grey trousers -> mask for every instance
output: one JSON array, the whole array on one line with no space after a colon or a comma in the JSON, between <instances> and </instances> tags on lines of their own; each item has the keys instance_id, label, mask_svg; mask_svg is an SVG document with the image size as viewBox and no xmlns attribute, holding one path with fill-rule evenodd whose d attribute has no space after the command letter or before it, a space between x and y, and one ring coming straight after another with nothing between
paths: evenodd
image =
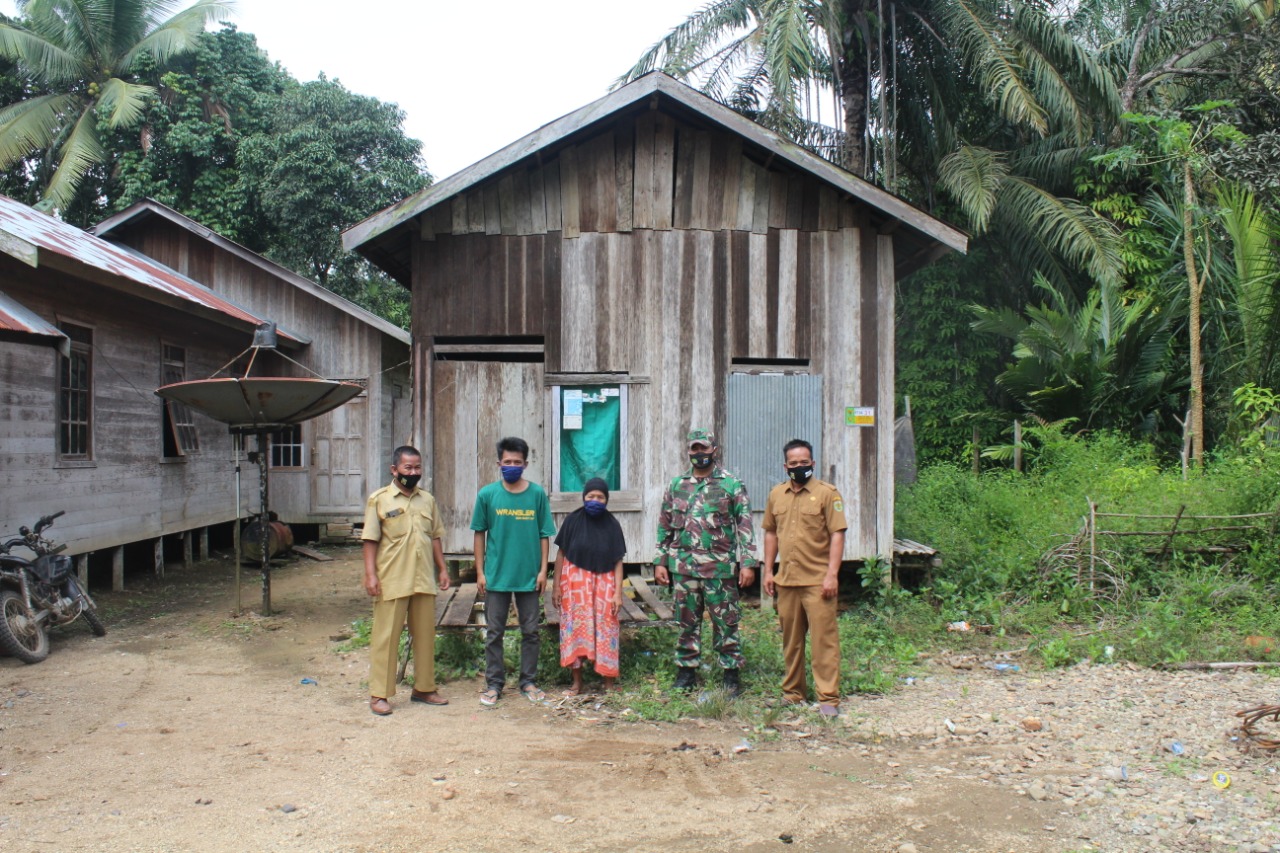
<instances>
[{"instance_id":1,"label":"grey trousers","mask_svg":"<svg viewBox=\"0 0 1280 853\"><path fill-rule=\"evenodd\" d=\"M515 600L522 637L520 660L519 688L536 682L540 640L539 615L539 595L536 591L526 592L504 592L486 591L485 600L486 632L486 687L501 692L505 684L505 669L503 651L503 641L511 600Z\"/></svg>"}]
</instances>

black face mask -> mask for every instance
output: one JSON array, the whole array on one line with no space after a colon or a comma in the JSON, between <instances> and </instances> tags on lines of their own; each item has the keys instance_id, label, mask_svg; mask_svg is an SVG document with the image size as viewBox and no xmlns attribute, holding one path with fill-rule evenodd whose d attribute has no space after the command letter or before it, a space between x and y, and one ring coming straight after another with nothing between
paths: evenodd
<instances>
[{"instance_id":1,"label":"black face mask","mask_svg":"<svg viewBox=\"0 0 1280 853\"><path fill-rule=\"evenodd\" d=\"M814 465L790 467L786 468L789 479L799 485L803 485L809 481L814 473Z\"/></svg>"},{"instance_id":2,"label":"black face mask","mask_svg":"<svg viewBox=\"0 0 1280 853\"><path fill-rule=\"evenodd\" d=\"M410 475L397 475L396 482L408 489L411 490L415 488L421 479L421 474L412 474Z\"/></svg>"},{"instance_id":3,"label":"black face mask","mask_svg":"<svg viewBox=\"0 0 1280 853\"><path fill-rule=\"evenodd\" d=\"M713 455L709 453L698 453L689 455L690 462L693 468L698 469L704 469L712 465Z\"/></svg>"}]
</instances>

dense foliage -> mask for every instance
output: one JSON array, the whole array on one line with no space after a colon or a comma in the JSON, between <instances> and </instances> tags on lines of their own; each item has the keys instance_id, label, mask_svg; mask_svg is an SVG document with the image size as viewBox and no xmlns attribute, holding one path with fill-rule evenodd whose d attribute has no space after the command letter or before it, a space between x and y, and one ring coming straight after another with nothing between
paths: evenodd
<instances>
[{"instance_id":1,"label":"dense foliage","mask_svg":"<svg viewBox=\"0 0 1280 853\"><path fill-rule=\"evenodd\" d=\"M252 35L227 26L217 32L200 34L184 52L169 57L163 66L143 56L133 68L131 79L140 89L136 119L126 124L114 123L94 109L101 156L84 171L73 191L59 194L56 207L63 219L85 227L148 196L403 326L408 326L408 292L363 260L342 250L339 236L344 228L429 184L416 141L403 135L403 112L394 105L348 91L340 82L323 77L302 84L269 59ZM0 176L0 191L35 205L51 191L46 176L50 152L34 151ZM35 83L22 63L0 68L0 99L19 108L33 95Z\"/></svg>"},{"instance_id":2,"label":"dense foliage","mask_svg":"<svg viewBox=\"0 0 1280 853\"><path fill-rule=\"evenodd\" d=\"M1242 442L1253 450L1215 459L1201 476L1183 479L1179 471L1162 467L1151 446L1105 431L1083 438L1049 427L1034 431L1032 469L1026 474L994 469L978 476L959 466L935 465L922 472L919 482L898 494L897 531L940 548L944 567L934 575L928 596L938 603L940 621L968 620L1020 638L1031 633L1047 664L1058 665L1084 658L1133 660L1148 664L1186 660L1249 659L1258 653L1243 642L1249 635L1278 635L1280 618L1273 604L1280 589L1280 572L1275 559L1276 513L1280 508L1280 454L1257 440ZM1100 512L1164 518L1102 518L1097 530L1167 532L1178 515L1231 516L1270 514L1262 519L1218 519L1193 529L1218 528L1202 534L1188 534L1165 552L1163 536L1097 536L1098 563L1090 565L1088 540L1072 542L1089 514L1090 499ZM1259 421L1251 436L1256 440L1264 428Z\"/></svg>"}]
</instances>

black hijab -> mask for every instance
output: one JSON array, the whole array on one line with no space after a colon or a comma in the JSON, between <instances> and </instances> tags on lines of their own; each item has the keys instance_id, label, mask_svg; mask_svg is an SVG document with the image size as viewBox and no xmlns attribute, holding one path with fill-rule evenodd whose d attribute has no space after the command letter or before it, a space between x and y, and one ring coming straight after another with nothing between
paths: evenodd
<instances>
[{"instance_id":1,"label":"black hijab","mask_svg":"<svg viewBox=\"0 0 1280 853\"><path fill-rule=\"evenodd\" d=\"M566 559L582 569L597 574L612 571L625 554L626 544L620 524L608 510L597 516L588 515L583 507L570 514L563 523L555 539L556 544L564 554ZM583 496L592 491L601 491L608 498L607 484L601 478L593 478L584 485Z\"/></svg>"}]
</instances>

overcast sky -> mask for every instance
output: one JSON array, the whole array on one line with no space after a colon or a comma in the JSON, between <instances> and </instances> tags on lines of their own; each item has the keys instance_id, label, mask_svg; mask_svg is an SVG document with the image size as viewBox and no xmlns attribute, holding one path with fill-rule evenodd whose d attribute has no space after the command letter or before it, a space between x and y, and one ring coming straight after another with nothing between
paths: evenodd
<instances>
[{"instance_id":1,"label":"overcast sky","mask_svg":"<svg viewBox=\"0 0 1280 853\"><path fill-rule=\"evenodd\" d=\"M301 81L313 80L321 72L340 81L350 90L398 104L406 113L406 134L422 141L425 163L436 179L447 177L542 125L607 93L610 84L648 47L703 4L706 0L488 0L476 3L441 0L238 0L234 24L256 36L260 47ZM0 0L0 10L13 14L13 0Z\"/></svg>"}]
</instances>

